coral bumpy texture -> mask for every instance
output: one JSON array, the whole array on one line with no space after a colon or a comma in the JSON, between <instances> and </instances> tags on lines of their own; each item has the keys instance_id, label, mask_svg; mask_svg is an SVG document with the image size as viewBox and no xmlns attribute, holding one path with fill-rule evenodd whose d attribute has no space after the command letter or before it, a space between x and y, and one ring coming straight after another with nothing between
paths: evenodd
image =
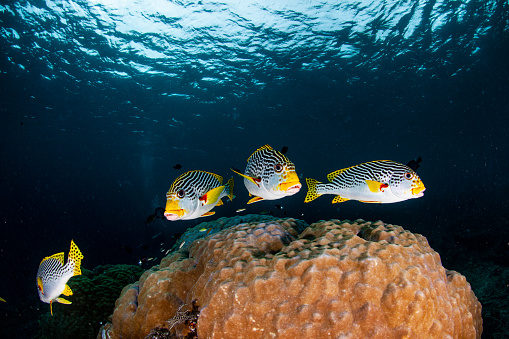
<instances>
[{"instance_id":1,"label":"coral bumpy texture","mask_svg":"<svg viewBox=\"0 0 509 339\"><path fill-rule=\"evenodd\" d=\"M299 235L294 219L282 219L277 221L244 223L195 241L188 248L189 252L183 249L163 259L160 265L145 272L137 284L126 286L116 304L112 322L103 327L100 337L111 338L144 338L154 328L167 326L184 303L191 312L193 303L198 306L200 312L195 325L198 338L343 338L480 338L482 331L481 306L463 275L443 268L439 255L429 245L425 237L405 230L401 227L378 222L330 220L312 224ZM190 329L184 323L175 325L172 329L177 337L190 337Z\"/></svg>"}]
</instances>

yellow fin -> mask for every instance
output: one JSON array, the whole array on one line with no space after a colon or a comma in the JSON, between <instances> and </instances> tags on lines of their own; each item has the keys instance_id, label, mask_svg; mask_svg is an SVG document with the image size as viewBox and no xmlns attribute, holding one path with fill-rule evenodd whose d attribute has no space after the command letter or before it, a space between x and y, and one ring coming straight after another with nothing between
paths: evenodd
<instances>
[{"instance_id":1,"label":"yellow fin","mask_svg":"<svg viewBox=\"0 0 509 339\"><path fill-rule=\"evenodd\" d=\"M37 284L39 291L43 292L44 294L43 288L43 284L42 279L43 278L39 277L37 279Z\"/></svg>"},{"instance_id":2,"label":"yellow fin","mask_svg":"<svg viewBox=\"0 0 509 339\"><path fill-rule=\"evenodd\" d=\"M63 295L68 296L73 295L73 293L70 287L66 284L63 292L62 293Z\"/></svg>"},{"instance_id":3,"label":"yellow fin","mask_svg":"<svg viewBox=\"0 0 509 339\"><path fill-rule=\"evenodd\" d=\"M56 301L63 304L72 304L72 302L67 300L60 297L56 298L55 301Z\"/></svg>"},{"instance_id":4,"label":"yellow fin","mask_svg":"<svg viewBox=\"0 0 509 339\"><path fill-rule=\"evenodd\" d=\"M200 216L203 217L210 216L215 214L215 213L214 211L211 211L207 212Z\"/></svg>"},{"instance_id":5,"label":"yellow fin","mask_svg":"<svg viewBox=\"0 0 509 339\"><path fill-rule=\"evenodd\" d=\"M248 204L254 203L265 199L261 198L263 197L254 196L254 197L250 199L247 203Z\"/></svg>"},{"instance_id":6,"label":"yellow fin","mask_svg":"<svg viewBox=\"0 0 509 339\"><path fill-rule=\"evenodd\" d=\"M227 191L227 195L230 200L231 201L232 201L234 197L233 192L234 183L234 179L232 176L228 181L226 185L225 184Z\"/></svg>"},{"instance_id":7,"label":"yellow fin","mask_svg":"<svg viewBox=\"0 0 509 339\"><path fill-rule=\"evenodd\" d=\"M367 203L383 203L380 201L369 201L359 200L360 202Z\"/></svg>"},{"instance_id":8,"label":"yellow fin","mask_svg":"<svg viewBox=\"0 0 509 339\"><path fill-rule=\"evenodd\" d=\"M338 196L335 197L332 201L333 205L335 203L339 203L344 202L349 200L351 199L344 198L338 195Z\"/></svg>"},{"instance_id":9,"label":"yellow fin","mask_svg":"<svg viewBox=\"0 0 509 339\"><path fill-rule=\"evenodd\" d=\"M233 172L247 179L259 187L259 182L258 184L257 180L261 181L259 179L248 176L237 171L233 169L231 169Z\"/></svg>"},{"instance_id":10,"label":"yellow fin","mask_svg":"<svg viewBox=\"0 0 509 339\"><path fill-rule=\"evenodd\" d=\"M253 153L247 160L248 163L250 159L254 154L255 154L260 151L264 150L268 150L269 151L273 150L273 148L267 144L259 148L254 152Z\"/></svg>"},{"instance_id":11,"label":"yellow fin","mask_svg":"<svg viewBox=\"0 0 509 339\"><path fill-rule=\"evenodd\" d=\"M352 167L348 167L350 168L346 168L342 169L332 172L327 175L327 180L328 178L329 182L332 182L334 179L336 177L342 173Z\"/></svg>"},{"instance_id":12,"label":"yellow fin","mask_svg":"<svg viewBox=\"0 0 509 339\"><path fill-rule=\"evenodd\" d=\"M218 200L220 195L223 191L225 187L226 186L219 186L205 193L205 194L199 199L203 201L204 199L204 205L209 205L214 203Z\"/></svg>"},{"instance_id":13,"label":"yellow fin","mask_svg":"<svg viewBox=\"0 0 509 339\"><path fill-rule=\"evenodd\" d=\"M45 257L41 262L41 263L49 259L56 259L60 262L63 267L64 263L64 252L59 252L61 253L57 253L51 256Z\"/></svg>"},{"instance_id":14,"label":"yellow fin","mask_svg":"<svg viewBox=\"0 0 509 339\"><path fill-rule=\"evenodd\" d=\"M215 205L218 206L222 206L224 204L221 199L219 199L217 204Z\"/></svg>"},{"instance_id":15,"label":"yellow fin","mask_svg":"<svg viewBox=\"0 0 509 339\"><path fill-rule=\"evenodd\" d=\"M317 180L309 178L306 178L306 183L308 187L308 189L304 202L307 203L317 198L322 195L317 193L317 184L321 183L317 181Z\"/></svg>"},{"instance_id":16,"label":"yellow fin","mask_svg":"<svg viewBox=\"0 0 509 339\"><path fill-rule=\"evenodd\" d=\"M387 187L388 185L377 181L369 180L365 180L365 181L367 184L370 191L374 193L378 193L381 192L383 187Z\"/></svg>"},{"instance_id":17,"label":"yellow fin","mask_svg":"<svg viewBox=\"0 0 509 339\"><path fill-rule=\"evenodd\" d=\"M74 266L74 276L79 275L81 275L81 269L80 264L81 266L81 261L84 257L79 249L72 239L69 253L68 257L68 261L70 260L74 261L75 265Z\"/></svg>"},{"instance_id":18,"label":"yellow fin","mask_svg":"<svg viewBox=\"0 0 509 339\"><path fill-rule=\"evenodd\" d=\"M7 301L1 297L0 296L0 301L5 302Z\"/></svg>"}]
</instances>

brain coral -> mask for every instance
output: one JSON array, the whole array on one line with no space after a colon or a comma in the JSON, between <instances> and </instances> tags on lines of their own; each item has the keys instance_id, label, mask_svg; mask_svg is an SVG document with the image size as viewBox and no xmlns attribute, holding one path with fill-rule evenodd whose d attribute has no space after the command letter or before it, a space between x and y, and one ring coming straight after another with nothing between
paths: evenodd
<instances>
[{"instance_id":1,"label":"brain coral","mask_svg":"<svg viewBox=\"0 0 509 339\"><path fill-rule=\"evenodd\" d=\"M144 273L137 284L126 286L117 302L112 323L104 326L98 337L109 338L144 338L155 327L170 327L168 321L184 308L198 307L200 312L196 325L197 337L203 338L480 338L482 331L481 306L465 278L458 273L444 269L438 254L430 248L425 237L406 231L401 227L378 222L330 220L312 224L300 234L296 230L294 219L286 219L261 223L254 222L241 224L193 242L186 251L177 252L163 259L160 265ZM172 322L172 330L179 338L189 334L189 326Z\"/></svg>"}]
</instances>

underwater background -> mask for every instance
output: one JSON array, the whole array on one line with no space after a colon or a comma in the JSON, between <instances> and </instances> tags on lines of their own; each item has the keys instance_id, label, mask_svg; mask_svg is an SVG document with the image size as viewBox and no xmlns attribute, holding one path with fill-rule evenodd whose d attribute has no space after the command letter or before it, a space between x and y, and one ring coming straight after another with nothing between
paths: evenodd
<instances>
[{"instance_id":1,"label":"underwater background","mask_svg":"<svg viewBox=\"0 0 509 339\"><path fill-rule=\"evenodd\" d=\"M509 3L505 1L189 1L133 1L105 0L57 1L5 1L0 6L0 221L3 229L0 244L0 298L0 334L4 337L35 337L39 332L39 317L49 312L49 306L39 300L34 276L43 257L63 251L67 254L72 238L85 256L81 266L88 269L107 264L155 265L186 229L201 222L242 213L258 213L302 219L309 223L330 219L382 220L423 235L441 256L444 267L464 274L483 306L483 339L508 337L509 171ZM234 200L214 209L215 216L193 220L169 222L153 212L165 204L165 192L177 176L188 170L203 169L230 178L232 166L243 169L251 153L266 143L277 149L288 146L287 156L294 164L303 184L306 177L324 181L328 173L367 161L385 159L405 163L420 156L423 160L417 172L426 186L424 197L395 204L331 203L333 196L325 196L304 205L305 185L299 193L281 200L260 202L247 206L248 195L239 176L235 176Z\"/></svg>"}]
</instances>

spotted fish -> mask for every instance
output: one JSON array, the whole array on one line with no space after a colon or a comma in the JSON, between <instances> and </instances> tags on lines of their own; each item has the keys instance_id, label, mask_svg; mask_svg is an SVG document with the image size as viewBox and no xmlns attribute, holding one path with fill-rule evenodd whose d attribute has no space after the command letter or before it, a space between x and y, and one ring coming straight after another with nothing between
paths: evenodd
<instances>
[{"instance_id":1,"label":"spotted fish","mask_svg":"<svg viewBox=\"0 0 509 339\"><path fill-rule=\"evenodd\" d=\"M72 240L71 243L70 250L67 262L64 266L64 252L61 252L48 257L45 257L40 264L37 274L36 282L40 299L42 301L50 304L50 309L52 316L52 303L55 301L65 304L71 304L71 302L59 296L62 294L68 296L73 294L67 283L70 278L77 275L81 275L81 269L80 267L83 256L81 252L74 242Z\"/></svg>"},{"instance_id":2,"label":"spotted fish","mask_svg":"<svg viewBox=\"0 0 509 339\"><path fill-rule=\"evenodd\" d=\"M263 200L275 200L298 193L302 186L295 171L295 166L285 155L278 151L273 149L268 145L264 145L255 151L247 160L248 164L243 175L236 169L231 170L244 178L244 184L251 195L255 196L247 202L249 204Z\"/></svg>"},{"instance_id":3,"label":"spotted fish","mask_svg":"<svg viewBox=\"0 0 509 339\"><path fill-rule=\"evenodd\" d=\"M330 183L325 184L313 179L306 178L306 182L308 186L308 191L304 202L309 202L324 194L333 194L336 196L331 203L338 203L350 200L356 200L367 203L391 203L403 201L414 198L422 197L425 187L419 176L409 167L397 162L386 160L378 160L357 165L330 173L327 177Z\"/></svg>"},{"instance_id":4,"label":"spotted fish","mask_svg":"<svg viewBox=\"0 0 509 339\"><path fill-rule=\"evenodd\" d=\"M212 210L214 206L219 206L223 204L221 198L228 196L231 201L234 198L233 193L233 188L234 184L233 177L224 185L222 184L223 178L216 174L198 170L196 171L188 171L178 177L172 184L166 195L167 201L164 215L169 221L196 219L194 218L209 216L215 214Z\"/></svg>"}]
</instances>

